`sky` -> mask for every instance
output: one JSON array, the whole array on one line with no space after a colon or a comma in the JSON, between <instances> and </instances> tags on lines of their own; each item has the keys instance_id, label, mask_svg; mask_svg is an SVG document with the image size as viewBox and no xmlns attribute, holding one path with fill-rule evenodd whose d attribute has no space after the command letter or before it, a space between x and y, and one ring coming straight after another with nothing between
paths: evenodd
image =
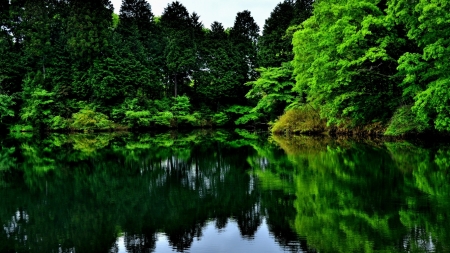
<instances>
[{"instance_id":1,"label":"sky","mask_svg":"<svg viewBox=\"0 0 450 253\"><path fill-rule=\"evenodd\" d=\"M256 22L262 31L265 21L276 6L281 0L207 0L177 0L186 7L191 15L194 11L200 16L200 20L205 27L209 28L214 21L220 22L225 28L232 27L237 13L246 10L250 11ZM153 14L156 16L160 16L167 5L174 1L170 0L148 0L151 6ZM119 13L122 0L111 0L114 6L115 13Z\"/></svg>"}]
</instances>

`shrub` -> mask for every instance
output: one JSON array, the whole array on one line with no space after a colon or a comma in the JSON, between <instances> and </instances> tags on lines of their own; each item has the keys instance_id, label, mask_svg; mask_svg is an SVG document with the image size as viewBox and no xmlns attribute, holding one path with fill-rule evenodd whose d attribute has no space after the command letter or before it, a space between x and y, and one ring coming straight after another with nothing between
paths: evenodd
<instances>
[{"instance_id":1,"label":"shrub","mask_svg":"<svg viewBox=\"0 0 450 253\"><path fill-rule=\"evenodd\" d=\"M169 127L174 125L174 116L171 112L167 111L163 111L165 112L159 112L157 115L153 116L151 120L153 121L156 126L167 126Z\"/></svg>"},{"instance_id":2,"label":"shrub","mask_svg":"<svg viewBox=\"0 0 450 253\"><path fill-rule=\"evenodd\" d=\"M113 128L114 126L113 122L108 119L106 115L92 110L88 108L83 108L79 112L72 115L73 122L71 125L72 128L79 130L89 131L98 130L104 130Z\"/></svg>"},{"instance_id":3,"label":"shrub","mask_svg":"<svg viewBox=\"0 0 450 253\"><path fill-rule=\"evenodd\" d=\"M304 105L304 106L288 110L274 123L271 129L272 133L276 134L287 133L321 133L325 131L326 127L326 120L320 118L319 112L309 105Z\"/></svg>"},{"instance_id":4,"label":"shrub","mask_svg":"<svg viewBox=\"0 0 450 253\"><path fill-rule=\"evenodd\" d=\"M152 120L150 116L150 112L148 111L127 111L125 114L125 120L128 124L129 127L149 127Z\"/></svg>"}]
</instances>

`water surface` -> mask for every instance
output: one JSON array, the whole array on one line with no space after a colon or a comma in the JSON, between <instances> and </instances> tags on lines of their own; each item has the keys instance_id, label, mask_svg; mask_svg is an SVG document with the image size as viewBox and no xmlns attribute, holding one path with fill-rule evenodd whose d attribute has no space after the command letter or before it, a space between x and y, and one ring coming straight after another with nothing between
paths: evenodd
<instances>
[{"instance_id":1,"label":"water surface","mask_svg":"<svg viewBox=\"0 0 450 253\"><path fill-rule=\"evenodd\" d=\"M93 134L33 136L19 135L0 138L0 252L290 252L450 252L450 146L443 144L341 140L324 137L270 137L241 130L236 132L214 131L201 131L189 133L107 134Z\"/></svg>"}]
</instances>

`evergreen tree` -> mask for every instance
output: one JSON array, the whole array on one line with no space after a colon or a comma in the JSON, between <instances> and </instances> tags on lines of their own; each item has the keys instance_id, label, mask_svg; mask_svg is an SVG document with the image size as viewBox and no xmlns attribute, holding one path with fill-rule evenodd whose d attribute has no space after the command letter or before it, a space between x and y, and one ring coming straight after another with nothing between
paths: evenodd
<instances>
[{"instance_id":1,"label":"evergreen tree","mask_svg":"<svg viewBox=\"0 0 450 253\"><path fill-rule=\"evenodd\" d=\"M240 98L243 98L248 91L248 88L244 84L257 78L257 73L255 69L257 68L257 44L259 36L259 27L255 22L249 11L246 10L237 14L234 25L230 32L230 37L233 48L233 60L235 63L234 69L236 81L242 85L235 87ZM239 103L239 101L232 101L232 103Z\"/></svg>"},{"instance_id":2,"label":"evergreen tree","mask_svg":"<svg viewBox=\"0 0 450 253\"><path fill-rule=\"evenodd\" d=\"M286 30L291 26L295 26L300 24L312 15L312 5L313 1L299 0L295 1L291 0L285 0L277 5L268 19L266 19L262 35L259 39L258 44L258 63L260 67L279 67L283 62L287 62L293 60L292 45L292 34L287 34Z\"/></svg>"},{"instance_id":3,"label":"evergreen tree","mask_svg":"<svg viewBox=\"0 0 450 253\"><path fill-rule=\"evenodd\" d=\"M198 34L195 31L201 27L196 20L194 22L186 8L180 3L177 1L168 5L165 9L161 18L161 24L164 30L164 34L167 40L164 52L167 71L167 76L170 83L173 83L175 98L180 93L186 92L186 87L190 82L189 76L190 76L197 63L196 46L194 39L194 34ZM180 86L179 84L185 84Z\"/></svg>"},{"instance_id":4,"label":"evergreen tree","mask_svg":"<svg viewBox=\"0 0 450 253\"><path fill-rule=\"evenodd\" d=\"M227 33L226 33L222 24L218 22L214 22L211 26L211 30L207 32L201 52L202 66L200 71L195 76L195 91L197 101L205 104L211 107L211 109L216 110L221 107L230 105L237 100L241 99L238 87L241 85L235 75L237 67L236 63L234 60L234 53L232 49L232 44Z\"/></svg>"},{"instance_id":5,"label":"evergreen tree","mask_svg":"<svg viewBox=\"0 0 450 253\"><path fill-rule=\"evenodd\" d=\"M120 10L119 19L118 29L119 33L126 37L128 35L134 31L132 30L136 27L139 32L140 36L140 40L144 40L147 37L153 32L154 28L154 16L152 12L150 4L144 0L123 0Z\"/></svg>"},{"instance_id":6,"label":"evergreen tree","mask_svg":"<svg viewBox=\"0 0 450 253\"><path fill-rule=\"evenodd\" d=\"M21 56L21 46L14 37L15 35L13 31L15 25L14 23L13 2L6 0L2 0L0 3L0 64L0 94L12 95L13 94L20 91L20 83L22 78L23 66L20 62Z\"/></svg>"},{"instance_id":7,"label":"evergreen tree","mask_svg":"<svg viewBox=\"0 0 450 253\"><path fill-rule=\"evenodd\" d=\"M258 42L258 63L260 67L279 66L284 62L292 60L292 49L291 40L285 37L287 28L290 26L294 16L294 3L291 1L286 0L286 1L279 3L272 12L269 18L265 22L262 35Z\"/></svg>"}]
</instances>

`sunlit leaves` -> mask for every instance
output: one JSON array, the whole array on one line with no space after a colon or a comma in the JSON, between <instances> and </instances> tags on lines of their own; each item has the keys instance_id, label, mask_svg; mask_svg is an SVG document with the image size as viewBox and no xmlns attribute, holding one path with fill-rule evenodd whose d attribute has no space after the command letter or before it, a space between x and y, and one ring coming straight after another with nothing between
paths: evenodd
<instances>
[{"instance_id":1,"label":"sunlit leaves","mask_svg":"<svg viewBox=\"0 0 450 253\"><path fill-rule=\"evenodd\" d=\"M295 33L293 41L295 57L294 62L294 72L297 81L296 90L301 94L305 94L308 101L320 107L322 117L327 119L329 124L339 124L350 121L354 124L363 124L373 121L382 121L389 117L392 110L396 105L394 97L400 95L396 90L394 77L396 65L395 60L396 49L401 43L389 22L386 22L386 18L379 1L333 1L316 3L312 17L304 22L301 29Z\"/></svg>"}]
</instances>

